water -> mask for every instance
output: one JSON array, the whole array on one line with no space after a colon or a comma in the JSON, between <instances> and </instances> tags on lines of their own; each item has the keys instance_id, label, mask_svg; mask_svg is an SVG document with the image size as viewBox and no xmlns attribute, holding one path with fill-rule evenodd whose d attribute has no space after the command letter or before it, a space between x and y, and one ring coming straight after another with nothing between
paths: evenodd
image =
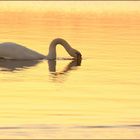
<instances>
[{"instance_id":1,"label":"water","mask_svg":"<svg viewBox=\"0 0 140 140\"><path fill-rule=\"evenodd\" d=\"M0 134L0 138L139 138L140 132L140 94L140 90L139 86L140 82L140 67L139 63L140 57L140 43L139 39L140 33L140 27L139 23L140 11L135 9L134 3L129 2L119 3L122 7L112 11L111 7L116 6L112 3L105 5L101 12L102 3L90 2L88 11L87 9L88 5L84 5L84 2L79 2L82 10L81 11L76 9L79 5L75 5L70 1L71 5L64 7L60 10L60 1L55 5L50 2L43 2L34 9L31 5L31 3L25 2L20 3L16 2L5 2L1 2L0 23L0 42L15 42L24 45L41 53L47 54L49 44L55 37L61 37L67 40L71 45L82 53L83 57L82 61L64 60L61 58L70 58L61 46L57 46L57 54L59 59L55 61L22 61L0 60ZM40 10L45 4L47 8ZM52 7L48 8L50 4Z\"/></svg>"}]
</instances>

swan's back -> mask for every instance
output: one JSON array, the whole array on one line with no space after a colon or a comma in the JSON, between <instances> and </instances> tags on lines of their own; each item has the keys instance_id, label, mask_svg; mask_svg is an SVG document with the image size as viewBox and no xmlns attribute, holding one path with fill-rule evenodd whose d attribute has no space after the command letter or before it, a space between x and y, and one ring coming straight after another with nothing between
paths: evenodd
<instances>
[{"instance_id":1,"label":"swan's back","mask_svg":"<svg viewBox=\"0 0 140 140\"><path fill-rule=\"evenodd\" d=\"M45 58L45 56L35 51L30 49L18 44L10 42L4 42L6 43L1 43L0 46L0 57L8 59L13 59L28 60L41 59Z\"/></svg>"}]
</instances>

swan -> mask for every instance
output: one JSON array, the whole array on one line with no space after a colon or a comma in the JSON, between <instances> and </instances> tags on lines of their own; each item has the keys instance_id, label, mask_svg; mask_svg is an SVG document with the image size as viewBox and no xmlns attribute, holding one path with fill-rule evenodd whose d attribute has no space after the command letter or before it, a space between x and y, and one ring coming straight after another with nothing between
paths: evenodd
<instances>
[{"instance_id":1,"label":"swan","mask_svg":"<svg viewBox=\"0 0 140 140\"><path fill-rule=\"evenodd\" d=\"M69 43L65 40L61 38L57 38L53 40L50 44L49 48L49 52L47 56L39 53L26 47L16 43L10 42L5 42L0 44L0 58L7 59L24 60L33 60L48 59L48 60L52 59L56 59L56 46L59 44L63 46L70 56L71 56L77 59L81 59L81 53L75 49L71 47Z\"/></svg>"}]
</instances>

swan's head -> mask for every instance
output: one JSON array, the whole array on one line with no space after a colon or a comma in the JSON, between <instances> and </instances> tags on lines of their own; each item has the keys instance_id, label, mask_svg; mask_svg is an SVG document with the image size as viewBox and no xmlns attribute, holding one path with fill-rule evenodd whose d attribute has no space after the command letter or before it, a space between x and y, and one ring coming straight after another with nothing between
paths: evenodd
<instances>
[{"instance_id":1,"label":"swan's head","mask_svg":"<svg viewBox=\"0 0 140 140\"><path fill-rule=\"evenodd\" d=\"M81 59L82 57L81 53L75 49L72 48L70 52L69 53L71 56L77 59Z\"/></svg>"}]
</instances>

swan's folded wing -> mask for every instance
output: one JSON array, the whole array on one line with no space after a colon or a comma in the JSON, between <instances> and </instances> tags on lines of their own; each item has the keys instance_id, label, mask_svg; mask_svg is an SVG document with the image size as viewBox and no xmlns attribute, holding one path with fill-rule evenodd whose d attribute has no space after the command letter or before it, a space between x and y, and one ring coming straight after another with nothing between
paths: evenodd
<instances>
[{"instance_id":1,"label":"swan's folded wing","mask_svg":"<svg viewBox=\"0 0 140 140\"><path fill-rule=\"evenodd\" d=\"M2 57L8 59L15 59L30 60L37 59L41 59L45 58L45 56L33 50L27 48L21 45L14 43L11 42L8 42L0 44L0 57Z\"/></svg>"}]
</instances>

